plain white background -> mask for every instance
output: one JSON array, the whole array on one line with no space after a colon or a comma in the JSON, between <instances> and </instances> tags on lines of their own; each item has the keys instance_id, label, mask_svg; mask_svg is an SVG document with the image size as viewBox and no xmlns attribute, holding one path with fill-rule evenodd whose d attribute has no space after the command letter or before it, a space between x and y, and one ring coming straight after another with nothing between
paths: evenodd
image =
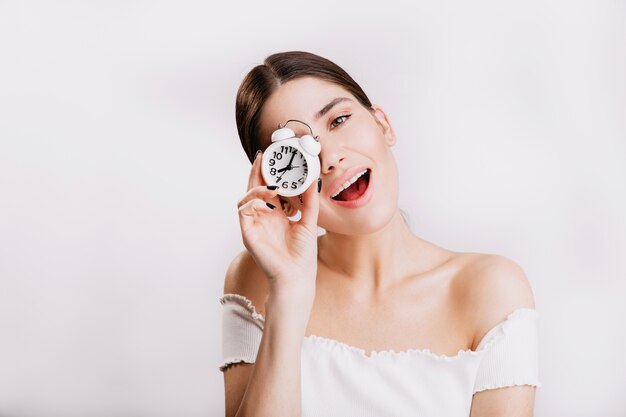
<instances>
[{"instance_id":1,"label":"plain white background","mask_svg":"<svg viewBox=\"0 0 626 417\"><path fill-rule=\"evenodd\" d=\"M103 1L0 2L0 416L18 417L194 417L223 415L223 379L218 369L221 345L220 297L226 265L243 248L235 204L245 191L250 166L239 143L234 118L234 94L245 73L270 53L297 49L322 54L345 68L389 115L399 138L395 150L401 177L400 203L417 235L451 250L498 253L522 265L533 287L540 316L540 373L543 386L537 391L536 416L626 416L626 339L623 322L626 312L626 16L625 1L476 1L295 2Z\"/></svg>"}]
</instances>

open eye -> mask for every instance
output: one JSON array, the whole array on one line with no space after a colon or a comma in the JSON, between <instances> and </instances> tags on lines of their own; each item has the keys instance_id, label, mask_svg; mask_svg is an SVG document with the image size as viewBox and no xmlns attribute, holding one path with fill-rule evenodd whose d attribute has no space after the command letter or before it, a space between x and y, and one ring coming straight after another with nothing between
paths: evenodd
<instances>
[{"instance_id":1,"label":"open eye","mask_svg":"<svg viewBox=\"0 0 626 417\"><path fill-rule=\"evenodd\" d=\"M348 114L347 115L343 115L336 118L331 122L331 128L334 128L343 123L352 115Z\"/></svg>"}]
</instances>

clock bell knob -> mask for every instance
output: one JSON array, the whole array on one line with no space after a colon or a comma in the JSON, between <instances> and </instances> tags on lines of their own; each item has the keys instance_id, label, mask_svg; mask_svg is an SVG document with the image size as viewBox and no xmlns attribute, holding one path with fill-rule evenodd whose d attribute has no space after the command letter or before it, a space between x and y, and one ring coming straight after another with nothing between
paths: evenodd
<instances>
[{"instance_id":1,"label":"clock bell knob","mask_svg":"<svg viewBox=\"0 0 626 417\"><path fill-rule=\"evenodd\" d=\"M300 140L300 144L305 151L310 154L314 156L320 155L321 148L321 144L317 141L310 135L303 135Z\"/></svg>"},{"instance_id":2,"label":"clock bell knob","mask_svg":"<svg viewBox=\"0 0 626 417\"><path fill-rule=\"evenodd\" d=\"M285 127L284 127L274 131L271 136L271 141L274 142L290 138L295 137L295 134L293 130L289 128Z\"/></svg>"}]
</instances>

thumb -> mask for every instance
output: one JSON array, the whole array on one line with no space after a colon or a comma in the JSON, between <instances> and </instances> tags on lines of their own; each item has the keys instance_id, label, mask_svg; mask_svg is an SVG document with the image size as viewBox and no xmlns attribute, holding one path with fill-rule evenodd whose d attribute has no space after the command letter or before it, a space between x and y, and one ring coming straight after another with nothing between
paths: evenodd
<instances>
[{"instance_id":1,"label":"thumb","mask_svg":"<svg viewBox=\"0 0 626 417\"><path fill-rule=\"evenodd\" d=\"M302 199L303 205L301 209L302 216L300 221L314 229L317 230L317 222L319 211L319 194L317 189L318 187L318 180L314 181L302 195Z\"/></svg>"}]
</instances>

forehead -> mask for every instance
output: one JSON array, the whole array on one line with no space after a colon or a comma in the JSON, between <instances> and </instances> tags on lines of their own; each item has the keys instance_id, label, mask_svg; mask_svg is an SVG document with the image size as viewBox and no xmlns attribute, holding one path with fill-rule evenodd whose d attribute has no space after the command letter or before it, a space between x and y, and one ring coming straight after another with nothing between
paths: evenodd
<instances>
[{"instance_id":1,"label":"forehead","mask_svg":"<svg viewBox=\"0 0 626 417\"><path fill-rule=\"evenodd\" d=\"M331 82L311 77L306 77L292 80L278 87L266 102L261 113L261 129L264 135L274 130L279 123L284 123L290 119L297 119L312 125L316 122L315 114L335 98L344 97L352 99L354 103L358 103L355 97L344 88Z\"/></svg>"}]
</instances>

